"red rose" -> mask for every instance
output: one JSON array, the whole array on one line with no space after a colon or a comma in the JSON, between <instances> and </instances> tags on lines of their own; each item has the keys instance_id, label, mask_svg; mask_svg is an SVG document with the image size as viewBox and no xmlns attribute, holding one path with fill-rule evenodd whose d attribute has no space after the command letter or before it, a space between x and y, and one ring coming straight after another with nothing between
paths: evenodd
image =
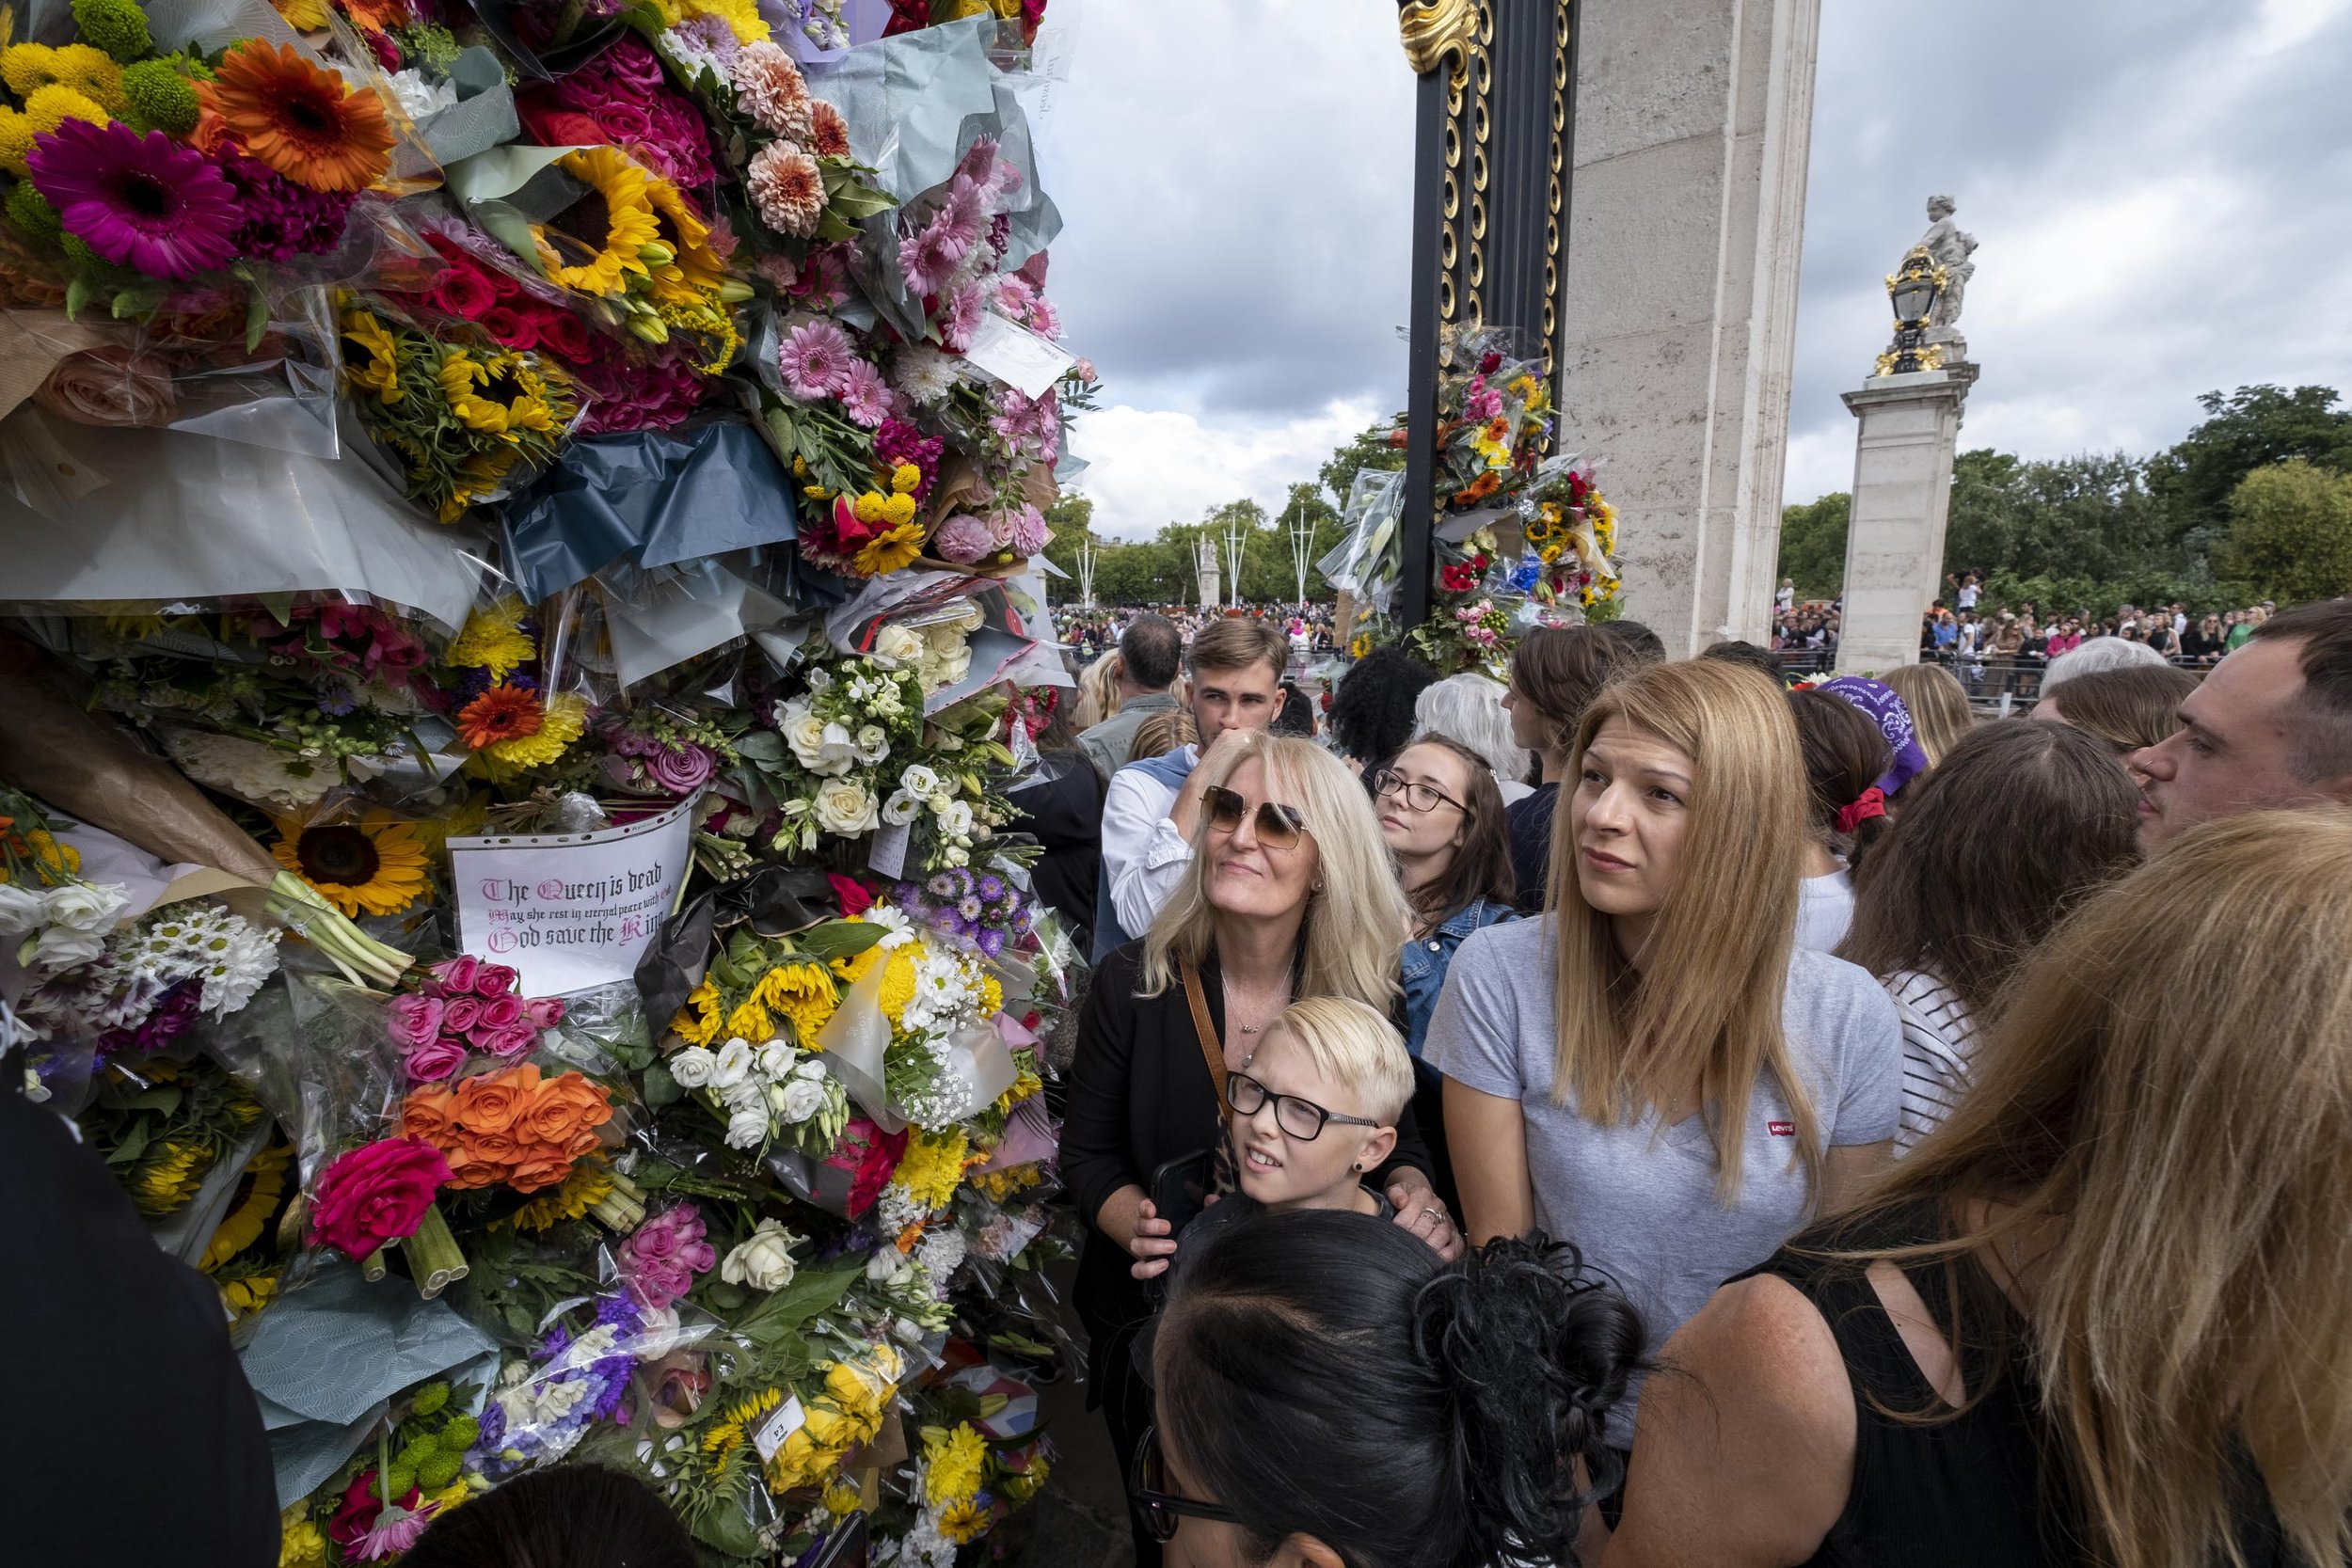
<instances>
[{"instance_id":1,"label":"red rose","mask_svg":"<svg viewBox=\"0 0 2352 1568\"><path fill-rule=\"evenodd\" d=\"M514 350L528 350L537 346L538 335L532 322L520 312L500 306L485 310L480 319L482 326L501 345Z\"/></svg>"},{"instance_id":2,"label":"red rose","mask_svg":"<svg viewBox=\"0 0 2352 1568\"><path fill-rule=\"evenodd\" d=\"M496 302L495 291L485 277L469 264L453 265L437 278L428 293L428 303L440 312L469 321L476 320Z\"/></svg>"},{"instance_id":3,"label":"red rose","mask_svg":"<svg viewBox=\"0 0 2352 1568\"><path fill-rule=\"evenodd\" d=\"M874 904L873 895L855 879L839 874L828 873L827 879L837 898L842 915L846 918L854 917L863 913Z\"/></svg>"},{"instance_id":4,"label":"red rose","mask_svg":"<svg viewBox=\"0 0 2352 1568\"><path fill-rule=\"evenodd\" d=\"M576 366L590 356L592 342L590 330L580 318L568 310L543 308L532 317L539 345L549 351L563 363Z\"/></svg>"},{"instance_id":5,"label":"red rose","mask_svg":"<svg viewBox=\"0 0 2352 1568\"><path fill-rule=\"evenodd\" d=\"M518 116L528 135L539 145L550 147L606 144L610 139L596 118L546 103L519 99L516 104Z\"/></svg>"},{"instance_id":6,"label":"red rose","mask_svg":"<svg viewBox=\"0 0 2352 1568\"><path fill-rule=\"evenodd\" d=\"M331 1245L355 1259L364 1259L389 1241L412 1235L439 1187L451 1180L452 1171L441 1151L421 1139L403 1137L384 1140L348 1151L329 1164L319 1180L312 1219L312 1243Z\"/></svg>"},{"instance_id":7,"label":"red rose","mask_svg":"<svg viewBox=\"0 0 2352 1568\"><path fill-rule=\"evenodd\" d=\"M377 1494L377 1472L372 1468L354 1478L330 1520L326 1532L330 1540L347 1551L358 1545L379 1518L383 1505ZM400 1506L412 1512L422 1504L421 1488L412 1487L400 1500Z\"/></svg>"},{"instance_id":8,"label":"red rose","mask_svg":"<svg viewBox=\"0 0 2352 1568\"><path fill-rule=\"evenodd\" d=\"M1502 357L1499 352L1489 352L1481 358L1478 372L1483 375L1491 375L1502 366Z\"/></svg>"}]
</instances>

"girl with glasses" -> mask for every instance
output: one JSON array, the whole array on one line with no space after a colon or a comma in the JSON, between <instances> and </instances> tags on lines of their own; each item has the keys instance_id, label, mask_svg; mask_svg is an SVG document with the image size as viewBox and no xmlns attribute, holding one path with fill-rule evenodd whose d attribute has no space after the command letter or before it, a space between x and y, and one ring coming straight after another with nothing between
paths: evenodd
<instances>
[{"instance_id":1,"label":"girl with glasses","mask_svg":"<svg viewBox=\"0 0 2352 1568\"><path fill-rule=\"evenodd\" d=\"M1386 1013L1398 998L1397 937L1408 914L1368 798L1348 767L1310 741L1250 733L1234 737L1208 768L1183 879L1145 937L1113 950L1097 970L1079 1029L1062 1144L1063 1178L1089 1228L1073 1298L1091 1338L1090 1397L1103 1404L1121 1458L1132 1457L1149 1417L1148 1394L1130 1366L1130 1346L1152 1305L1132 1264L1171 1256L1175 1245L1153 1196L1156 1177L1220 1141L1224 1081L1248 1070L1265 1032L1297 997L1343 997ZM1396 1225L1457 1252L1460 1238L1430 1181L1431 1163L1408 1109L1397 1122L1397 1148L1368 1173L1397 1208ZM1156 1544L1137 1539L1143 1568L1156 1562Z\"/></svg>"},{"instance_id":2,"label":"girl with glasses","mask_svg":"<svg viewBox=\"0 0 2352 1568\"><path fill-rule=\"evenodd\" d=\"M1808 821L1805 780L1792 711L1777 684L1752 670L1704 658L1654 666L1609 686L1582 716L1557 827L1547 915L1478 932L1458 952L1430 1028L1426 1056L1445 1076L1445 1120L1467 1225L1474 1239L1543 1231L1570 1238L1621 1286L1661 1338L1699 1308L1717 1282L1763 1260L1815 1211L1885 1164L1897 1125L1902 1042L1894 1006L1866 971L1793 943Z\"/></svg>"},{"instance_id":3,"label":"girl with glasses","mask_svg":"<svg viewBox=\"0 0 2352 1568\"><path fill-rule=\"evenodd\" d=\"M1516 886L1501 794L1492 772L1476 753L1446 737L1423 735L1374 776L1375 806L1383 838L1398 864L1410 914L1405 929L1402 965L1408 1053L1417 1060L1452 958L1468 935L1512 916Z\"/></svg>"},{"instance_id":4,"label":"girl with glasses","mask_svg":"<svg viewBox=\"0 0 2352 1568\"><path fill-rule=\"evenodd\" d=\"M1590 1501L1615 1487L1623 1468L1608 1443L1644 1332L1623 1298L1582 1270L1575 1251L1535 1237L1500 1242L1450 1262L1391 1227L1357 1214L1312 1212L1249 1218L1219 1233L1180 1265L1152 1350L1161 1412L1128 1471L1145 1533L1202 1568L1271 1564L1288 1568L1476 1568L1517 1562L1575 1567L1581 1523Z\"/></svg>"}]
</instances>

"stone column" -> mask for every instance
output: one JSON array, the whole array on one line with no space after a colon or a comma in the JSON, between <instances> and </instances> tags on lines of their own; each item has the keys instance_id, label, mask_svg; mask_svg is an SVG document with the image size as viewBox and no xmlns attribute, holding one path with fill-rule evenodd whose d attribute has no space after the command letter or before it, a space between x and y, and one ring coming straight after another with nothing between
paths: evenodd
<instances>
[{"instance_id":1,"label":"stone column","mask_svg":"<svg viewBox=\"0 0 2352 1568\"><path fill-rule=\"evenodd\" d=\"M1655 627L1677 657L1727 636L1764 642L1774 586L1820 0L1584 0L1574 12L1580 30L1565 317L1560 352L1561 450L1605 456L1599 483L1621 513L1628 614Z\"/></svg>"},{"instance_id":2,"label":"stone column","mask_svg":"<svg viewBox=\"0 0 2352 1568\"><path fill-rule=\"evenodd\" d=\"M1842 395L1860 423L1846 560L1837 669L1840 673L1880 671L1916 661L1923 614L1940 586L1956 442L1966 395L1979 368L1965 362L1939 370L1869 377L1861 389Z\"/></svg>"},{"instance_id":3,"label":"stone column","mask_svg":"<svg viewBox=\"0 0 2352 1568\"><path fill-rule=\"evenodd\" d=\"M1204 536L1197 544L1197 573L1200 590L1201 609L1216 610L1221 607L1221 572L1216 546Z\"/></svg>"}]
</instances>

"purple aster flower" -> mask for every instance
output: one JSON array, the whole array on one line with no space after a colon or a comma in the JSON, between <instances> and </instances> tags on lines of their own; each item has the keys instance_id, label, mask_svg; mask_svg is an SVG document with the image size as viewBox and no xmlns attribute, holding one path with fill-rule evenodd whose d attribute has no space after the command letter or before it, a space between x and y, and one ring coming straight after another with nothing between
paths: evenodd
<instances>
[{"instance_id":1,"label":"purple aster flower","mask_svg":"<svg viewBox=\"0 0 2352 1568\"><path fill-rule=\"evenodd\" d=\"M946 935L961 935L962 922L953 907L942 907L933 913L930 922L934 928Z\"/></svg>"},{"instance_id":2,"label":"purple aster flower","mask_svg":"<svg viewBox=\"0 0 2352 1568\"><path fill-rule=\"evenodd\" d=\"M958 896L958 889L953 878L945 871L931 877L926 885L930 895L935 898L949 899Z\"/></svg>"},{"instance_id":3,"label":"purple aster flower","mask_svg":"<svg viewBox=\"0 0 2352 1568\"><path fill-rule=\"evenodd\" d=\"M356 694L349 689L342 687L330 687L321 691L316 698L316 706L323 715L336 717L345 716L355 711L358 705Z\"/></svg>"},{"instance_id":4,"label":"purple aster flower","mask_svg":"<svg viewBox=\"0 0 2352 1568\"><path fill-rule=\"evenodd\" d=\"M997 958L1003 950L1007 940L1004 933L993 928L983 928L978 933L976 940L982 953L990 958Z\"/></svg>"},{"instance_id":5,"label":"purple aster flower","mask_svg":"<svg viewBox=\"0 0 2352 1568\"><path fill-rule=\"evenodd\" d=\"M980 898L993 902L997 901L1007 890L1007 885L1002 879L993 874L983 874L976 880L976 889Z\"/></svg>"}]
</instances>

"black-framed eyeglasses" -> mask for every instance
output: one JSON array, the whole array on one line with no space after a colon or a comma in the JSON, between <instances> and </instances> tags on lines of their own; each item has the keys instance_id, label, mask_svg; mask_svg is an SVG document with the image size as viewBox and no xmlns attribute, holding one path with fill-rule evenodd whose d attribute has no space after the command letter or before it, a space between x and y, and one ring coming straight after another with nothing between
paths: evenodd
<instances>
[{"instance_id":1,"label":"black-framed eyeglasses","mask_svg":"<svg viewBox=\"0 0 2352 1568\"><path fill-rule=\"evenodd\" d=\"M1287 848L1295 847L1306 831L1301 814L1293 806L1265 800L1256 808L1255 818L1257 837L1271 847ZM1200 806L1203 823L1212 831L1226 833L1237 832L1248 812L1248 802L1238 792L1214 785L1204 791Z\"/></svg>"},{"instance_id":2,"label":"black-framed eyeglasses","mask_svg":"<svg viewBox=\"0 0 2352 1568\"><path fill-rule=\"evenodd\" d=\"M1249 1074L1235 1071L1228 1075L1227 1104L1239 1116L1251 1116L1271 1101L1279 1128L1299 1141L1313 1141L1327 1122L1370 1128L1383 1125L1371 1119L1334 1113L1311 1101L1294 1096L1272 1093Z\"/></svg>"},{"instance_id":3,"label":"black-framed eyeglasses","mask_svg":"<svg viewBox=\"0 0 2352 1568\"><path fill-rule=\"evenodd\" d=\"M1450 805L1468 816L1469 807L1431 784L1408 780L1393 769L1381 769L1373 776L1375 795L1381 798L1401 792L1409 808L1422 814L1434 811L1440 804Z\"/></svg>"},{"instance_id":4,"label":"black-framed eyeglasses","mask_svg":"<svg viewBox=\"0 0 2352 1568\"><path fill-rule=\"evenodd\" d=\"M1129 1477L1131 1500L1153 1541L1164 1544L1173 1540L1184 1516L1240 1525L1240 1515L1222 1505L1187 1499L1168 1490L1172 1484L1157 1442L1156 1426L1146 1427Z\"/></svg>"}]
</instances>

